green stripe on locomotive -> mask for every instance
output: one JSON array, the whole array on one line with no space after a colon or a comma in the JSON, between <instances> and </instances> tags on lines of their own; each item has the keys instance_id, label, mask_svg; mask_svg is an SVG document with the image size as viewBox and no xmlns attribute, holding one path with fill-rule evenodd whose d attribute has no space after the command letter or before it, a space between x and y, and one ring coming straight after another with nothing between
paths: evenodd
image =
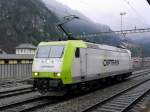
<instances>
[{"instance_id":1,"label":"green stripe on locomotive","mask_svg":"<svg viewBox=\"0 0 150 112\"><path fill-rule=\"evenodd\" d=\"M71 71L72 68L73 60L76 49L77 48L87 48L87 46L84 41L80 40L67 40L69 41L65 41L51 42L42 42L38 45L40 46L44 46L57 45L64 45L65 47L63 57L61 58L62 62L61 69L61 73L60 71L61 76L57 76L56 74L58 73L50 72L38 72L38 76L35 76L34 73L36 72L32 72L32 77L35 78L47 78L56 79L54 78L61 79L64 85L65 84L71 84L73 83L72 72L71 74L72 69ZM34 62L33 63L34 65Z\"/></svg>"}]
</instances>

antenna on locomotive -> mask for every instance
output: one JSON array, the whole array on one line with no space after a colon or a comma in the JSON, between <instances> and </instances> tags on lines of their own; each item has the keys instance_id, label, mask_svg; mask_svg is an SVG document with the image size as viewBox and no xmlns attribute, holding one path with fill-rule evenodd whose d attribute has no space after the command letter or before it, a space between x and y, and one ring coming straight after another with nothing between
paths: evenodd
<instances>
[{"instance_id":1,"label":"antenna on locomotive","mask_svg":"<svg viewBox=\"0 0 150 112\"><path fill-rule=\"evenodd\" d=\"M74 15L71 15L63 17L65 19L57 24L58 30L60 28L65 34L68 38L68 40L73 40L74 38L71 33L68 33L63 27L64 24L69 22L73 20L74 19L78 19L80 18Z\"/></svg>"}]
</instances>

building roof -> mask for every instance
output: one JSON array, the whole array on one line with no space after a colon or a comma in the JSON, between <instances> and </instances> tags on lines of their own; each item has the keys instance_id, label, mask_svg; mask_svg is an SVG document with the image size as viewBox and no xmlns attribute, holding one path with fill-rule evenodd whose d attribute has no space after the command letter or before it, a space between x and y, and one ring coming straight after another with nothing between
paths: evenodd
<instances>
[{"instance_id":1,"label":"building roof","mask_svg":"<svg viewBox=\"0 0 150 112\"><path fill-rule=\"evenodd\" d=\"M33 45L28 43L23 43L25 44L21 44L15 48L20 49L25 48L30 49L36 49L36 46Z\"/></svg>"},{"instance_id":2,"label":"building roof","mask_svg":"<svg viewBox=\"0 0 150 112\"><path fill-rule=\"evenodd\" d=\"M17 59L15 60L20 59L33 59L34 58L34 54L0 54L0 59Z\"/></svg>"},{"instance_id":3,"label":"building roof","mask_svg":"<svg viewBox=\"0 0 150 112\"><path fill-rule=\"evenodd\" d=\"M1 49L0 50L0 54L6 54L6 52Z\"/></svg>"}]
</instances>

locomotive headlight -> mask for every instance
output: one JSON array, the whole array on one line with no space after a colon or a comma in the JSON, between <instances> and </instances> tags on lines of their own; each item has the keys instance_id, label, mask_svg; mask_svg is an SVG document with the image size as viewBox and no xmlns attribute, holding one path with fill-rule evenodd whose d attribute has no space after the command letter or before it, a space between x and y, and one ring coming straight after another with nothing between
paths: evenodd
<instances>
[{"instance_id":1,"label":"locomotive headlight","mask_svg":"<svg viewBox=\"0 0 150 112\"><path fill-rule=\"evenodd\" d=\"M59 73L57 73L57 76L60 77L62 75Z\"/></svg>"},{"instance_id":2,"label":"locomotive headlight","mask_svg":"<svg viewBox=\"0 0 150 112\"><path fill-rule=\"evenodd\" d=\"M46 63L50 63L50 60L46 60Z\"/></svg>"},{"instance_id":3,"label":"locomotive headlight","mask_svg":"<svg viewBox=\"0 0 150 112\"><path fill-rule=\"evenodd\" d=\"M36 76L39 74L36 72L33 74Z\"/></svg>"}]
</instances>

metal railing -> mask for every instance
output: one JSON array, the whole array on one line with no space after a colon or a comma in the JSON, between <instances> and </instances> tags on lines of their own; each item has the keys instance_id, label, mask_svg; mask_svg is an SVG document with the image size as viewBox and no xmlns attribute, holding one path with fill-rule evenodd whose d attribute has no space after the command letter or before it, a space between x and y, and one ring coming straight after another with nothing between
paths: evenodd
<instances>
[{"instance_id":1,"label":"metal railing","mask_svg":"<svg viewBox=\"0 0 150 112\"><path fill-rule=\"evenodd\" d=\"M32 70L32 64L28 63L29 64L0 64L0 80L15 80L13 79L21 80L31 78Z\"/></svg>"}]
</instances>

